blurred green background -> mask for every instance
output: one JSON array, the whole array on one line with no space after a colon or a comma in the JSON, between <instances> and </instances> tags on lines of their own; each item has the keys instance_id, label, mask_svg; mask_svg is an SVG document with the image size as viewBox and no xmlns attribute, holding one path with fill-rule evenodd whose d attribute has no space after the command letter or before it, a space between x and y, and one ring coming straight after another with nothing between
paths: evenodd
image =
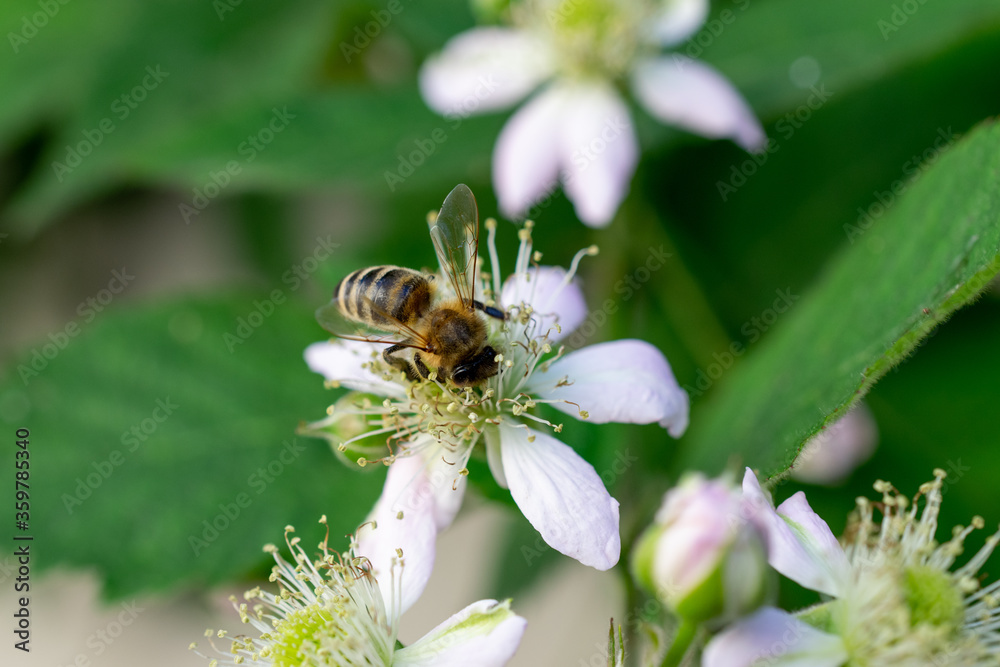
<instances>
[{"instance_id":1,"label":"blurred green background","mask_svg":"<svg viewBox=\"0 0 1000 667\"><path fill-rule=\"evenodd\" d=\"M110 597L196 588L252 576L267 565L259 546L278 539L285 524L307 525L328 513L334 536L352 531L380 492L382 472L347 470L320 441L294 438L297 423L320 418L334 397L301 360L305 346L326 336L311 316L341 276L358 267L388 262L418 268L434 264L424 218L459 181L474 189L483 216L497 215L489 168L492 147L507 112L447 121L426 109L415 86L419 63L475 20L465 2L410 3L348 60L344 51L384 2L153 1L6 2L0 10L8 50L0 59L0 355L0 410L5 436L0 478L10 479L15 428L31 429L33 530L39 545L37 565L94 568ZM778 147L747 172L747 155L728 142L712 142L664 127L634 108L643 157L620 215L606 230L584 228L561 193L536 210L536 245L547 263L566 265L577 249L596 242L602 251L580 269L591 308L613 297L621 309L579 343L633 337L650 340L666 353L682 386L694 387L734 340L747 346L718 379L692 395L692 434L710 426L713 399L775 335L752 324L785 289L805 300L830 261L877 247L906 236L903 218L884 236L879 222L852 242L846 229L896 186L908 191L925 178L915 165L937 163L939 138L960 139L1000 110L1000 4L973 0L916 4L846 0L836 3L756 0L713 4L713 16L728 8L737 19L715 34L711 23L685 48L724 72L744 94ZM809 500L836 530L875 478L888 478L908 494L938 466L962 471L945 493L944 524L964 523L975 513L1000 521L993 484L1000 472L995 411L1000 402L1000 301L995 288L938 330L876 386L867 400L881 430L879 450L841 489L808 488ZM678 473L691 436L674 442L656 427L567 425L563 436L602 472L624 447L640 460L614 479L612 493L623 502L623 542L635 538ZM518 514L507 542L508 556L483 593L514 595L556 560L550 552L528 565L521 549L537 537ZM674 257L629 299L619 299L613 288L662 244ZM388 185L386 175L440 127L446 137L402 183ZM481 461L472 466L471 480L484 496L510 504ZM842 359L803 340L798 350L833 375ZM498 240L505 271L514 263L515 226L502 220ZM756 435L716 420L749 465L762 465L742 447ZM854 299L890 298L894 285L860 285ZM822 313L834 329L844 314L832 301ZM237 507L214 538L205 525ZM113 271L134 275L120 291ZM817 404L813 431L830 414ZM897 276L934 269L914 263ZM778 490L779 500L799 487L789 483ZM720 456L711 472L737 462ZM165 419L159 400L177 405Z\"/></svg>"}]
</instances>

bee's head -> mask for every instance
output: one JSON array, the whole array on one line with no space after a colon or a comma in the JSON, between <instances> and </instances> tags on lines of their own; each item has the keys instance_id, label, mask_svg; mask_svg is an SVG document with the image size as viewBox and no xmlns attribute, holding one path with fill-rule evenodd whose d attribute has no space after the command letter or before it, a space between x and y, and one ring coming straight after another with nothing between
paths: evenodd
<instances>
[{"instance_id":1,"label":"bee's head","mask_svg":"<svg viewBox=\"0 0 1000 667\"><path fill-rule=\"evenodd\" d=\"M458 386L473 386L480 383L497 374L499 366L496 360L497 352L492 346L488 345L477 353L464 359L453 367L451 378L454 384Z\"/></svg>"}]
</instances>

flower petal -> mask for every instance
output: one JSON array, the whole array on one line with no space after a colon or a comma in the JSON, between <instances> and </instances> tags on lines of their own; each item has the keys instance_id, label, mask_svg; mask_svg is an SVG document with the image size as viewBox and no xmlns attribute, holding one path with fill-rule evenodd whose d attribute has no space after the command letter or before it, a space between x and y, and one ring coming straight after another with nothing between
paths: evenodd
<instances>
[{"instance_id":1,"label":"flower petal","mask_svg":"<svg viewBox=\"0 0 1000 667\"><path fill-rule=\"evenodd\" d=\"M560 125L561 153L561 165L564 172L564 189L581 221L592 227L603 227L610 223L627 192L638 160L638 146L628 109L623 100L610 85L589 83L568 88L568 98Z\"/></svg>"},{"instance_id":2,"label":"flower petal","mask_svg":"<svg viewBox=\"0 0 1000 667\"><path fill-rule=\"evenodd\" d=\"M566 281L567 271L561 267L538 266L525 273L512 274L504 283L501 296L501 303L508 306L524 303L532 307L533 314L525 334L531 339L548 332L548 339L553 342L559 341L568 335L585 320L587 309L582 290L576 280ZM559 331L554 327L559 323Z\"/></svg>"},{"instance_id":3,"label":"flower petal","mask_svg":"<svg viewBox=\"0 0 1000 667\"><path fill-rule=\"evenodd\" d=\"M502 667L512 658L518 647L526 626L526 620L510 611L510 600L500 603L493 600L482 600L467 607L439 625L413 644L394 653L392 667Z\"/></svg>"},{"instance_id":4,"label":"flower petal","mask_svg":"<svg viewBox=\"0 0 1000 667\"><path fill-rule=\"evenodd\" d=\"M767 536L769 564L780 573L804 586L836 597L844 592L850 577L850 566L846 555L827 525L809 506L802 491L797 493L787 500L776 510L761 488L755 474L747 467L743 482L744 500L744 512Z\"/></svg>"},{"instance_id":5,"label":"flower petal","mask_svg":"<svg viewBox=\"0 0 1000 667\"><path fill-rule=\"evenodd\" d=\"M359 529L357 554L369 558L389 610L393 608L393 587L400 586L400 608L394 612L401 615L419 598L430 576L435 558L437 533L448 526L454 518L464 491L464 480L453 490L456 471L441 460L437 452L429 453L426 459L423 452L400 455L390 466L382 494L368 518L368 522ZM393 567L399 559L397 549L402 550L404 568Z\"/></svg>"},{"instance_id":6,"label":"flower petal","mask_svg":"<svg viewBox=\"0 0 1000 667\"><path fill-rule=\"evenodd\" d=\"M374 355L380 354L384 346L378 347L370 343L347 340L338 340L333 342L327 341L314 343L307 347L304 354L306 362L311 370L324 376L327 381L336 382L351 389L396 398L405 398L405 391L401 385L383 379L366 367Z\"/></svg>"},{"instance_id":7,"label":"flower petal","mask_svg":"<svg viewBox=\"0 0 1000 667\"><path fill-rule=\"evenodd\" d=\"M652 39L661 46L668 47L680 44L696 33L706 20L709 12L709 4L707 0L666 0L665 5L650 25Z\"/></svg>"},{"instance_id":8,"label":"flower petal","mask_svg":"<svg viewBox=\"0 0 1000 667\"><path fill-rule=\"evenodd\" d=\"M567 414L578 417L580 409L589 412L588 420L597 423L617 422L630 423L658 423L674 437L680 437L688 426L689 401L686 392L679 386L665 357L657 348L642 340L621 340L592 345L570 353L551 364L547 371L536 371L530 379L528 392L540 398L565 401L553 403L554 407ZM564 378L568 378L568 384L560 384Z\"/></svg>"},{"instance_id":9,"label":"flower petal","mask_svg":"<svg viewBox=\"0 0 1000 667\"><path fill-rule=\"evenodd\" d=\"M509 488L503 468L500 437L499 432L495 429L489 427L484 429L484 436L486 448L488 465L495 480L500 487L505 489Z\"/></svg>"},{"instance_id":10,"label":"flower petal","mask_svg":"<svg viewBox=\"0 0 1000 667\"><path fill-rule=\"evenodd\" d=\"M842 639L838 636L820 631L791 615L775 608L765 607L748 617L730 626L709 641L702 656L702 667L749 667L753 665L780 667L838 667L847 662L848 654Z\"/></svg>"},{"instance_id":11,"label":"flower petal","mask_svg":"<svg viewBox=\"0 0 1000 667\"><path fill-rule=\"evenodd\" d=\"M617 564L620 554L619 519L619 502L610 496L593 467L568 446L546 434L504 422L499 425L503 466L512 497L525 516L550 546L584 564L600 570L606 570Z\"/></svg>"},{"instance_id":12,"label":"flower petal","mask_svg":"<svg viewBox=\"0 0 1000 667\"><path fill-rule=\"evenodd\" d=\"M492 157L493 182L501 212L508 218L516 219L526 212L531 205L542 199L554 190L559 174L558 130L562 122L565 94L560 87L553 87L541 92L519 109L505 124L497 140Z\"/></svg>"},{"instance_id":13,"label":"flower petal","mask_svg":"<svg viewBox=\"0 0 1000 667\"><path fill-rule=\"evenodd\" d=\"M739 93L719 72L705 64L677 54L640 61L633 70L632 87L637 97L649 112L662 121L676 125L710 138L731 138L748 151L760 151L766 146L767 138L755 115Z\"/></svg>"},{"instance_id":14,"label":"flower petal","mask_svg":"<svg viewBox=\"0 0 1000 667\"><path fill-rule=\"evenodd\" d=\"M871 412L864 403L858 403L856 407L809 440L803 447L796 459L791 475L795 479L802 482L825 485L836 485L845 480L858 466L869 458L875 449L878 437L878 429Z\"/></svg>"},{"instance_id":15,"label":"flower petal","mask_svg":"<svg viewBox=\"0 0 1000 667\"><path fill-rule=\"evenodd\" d=\"M420 89L425 102L439 114L462 116L509 107L524 97L554 72L553 55L547 44L528 32L496 27L485 27L470 30L457 35L446 44L443 51L427 60L420 71Z\"/></svg>"}]
</instances>

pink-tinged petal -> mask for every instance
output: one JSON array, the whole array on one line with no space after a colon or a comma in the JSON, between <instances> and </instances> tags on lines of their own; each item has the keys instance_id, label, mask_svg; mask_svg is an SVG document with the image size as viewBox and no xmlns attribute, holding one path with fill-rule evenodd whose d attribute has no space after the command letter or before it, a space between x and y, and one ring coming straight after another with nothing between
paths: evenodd
<instances>
[{"instance_id":1,"label":"pink-tinged petal","mask_svg":"<svg viewBox=\"0 0 1000 667\"><path fill-rule=\"evenodd\" d=\"M614 89L603 83L578 84L568 89L568 97L560 127L561 143L560 147L565 191L581 221L592 227L603 227L610 223L627 193L637 164L639 151L628 108Z\"/></svg>"},{"instance_id":2,"label":"pink-tinged petal","mask_svg":"<svg viewBox=\"0 0 1000 667\"><path fill-rule=\"evenodd\" d=\"M753 111L734 87L719 72L705 64L677 54L662 57L640 61L633 70L632 87L638 99L651 114L666 123L675 124L695 133L711 138L730 138L749 151L760 151L766 146L767 138Z\"/></svg>"},{"instance_id":3,"label":"pink-tinged petal","mask_svg":"<svg viewBox=\"0 0 1000 667\"><path fill-rule=\"evenodd\" d=\"M384 379L367 368L374 356L381 354L383 347L360 341L338 340L333 342L317 342L306 348L304 357L311 370L324 376L327 381L336 382L350 389L396 398L405 398L405 391L401 385Z\"/></svg>"},{"instance_id":4,"label":"pink-tinged petal","mask_svg":"<svg viewBox=\"0 0 1000 667\"><path fill-rule=\"evenodd\" d=\"M764 494L754 473L748 467L743 480L744 512L766 535L768 547L768 561L774 569L805 587L837 597L843 593L850 581L850 566L846 555L827 525L809 506L802 492L795 494L775 510L769 498Z\"/></svg>"},{"instance_id":5,"label":"pink-tinged petal","mask_svg":"<svg viewBox=\"0 0 1000 667\"><path fill-rule=\"evenodd\" d=\"M664 355L649 343L639 340L618 340L589 346L570 353L551 364L547 371L536 371L530 379L527 391L536 397L561 401L551 405L565 413L579 418L579 409L588 412L588 420L597 423L617 422L628 423L658 423L676 438L683 434L688 424L689 400L685 391L680 388Z\"/></svg>"},{"instance_id":6,"label":"pink-tinged petal","mask_svg":"<svg viewBox=\"0 0 1000 667\"><path fill-rule=\"evenodd\" d=\"M439 530L451 523L465 486L459 486L457 491L451 490L456 473L449 472L436 453L426 460L420 453L402 454L390 465L382 493L365 525L359 529L357 554L369 558L389 610L393 608L393 590L397 585L401 590L400 608L394 612L401 615L419 598L431 574L436 553L436 537ZM399 569L397 549L402 550L403 569Z\"/></svg>"},{"instance_id":7,"label":"pink-tinged petal","mask_svg":"<svg viewBox=\"0 0 1000 667\"><path fill-rule=\"evenodd\" d=\"M859 403L855 408L808 441L798 455L791 473L793 478L803 482L824 485L836 485L842 482L861 464L871 456L877 443L878 431L874 418L865 403Z\"/></svg>"},{"instance_id":8,"label":"pink-tinged petal","mask_svg":"<svg viewBox=\"0 0 1000 667\"><path fill-rule=\"evenodd\" d=\"M426 103L434 110L444 115L464 117L471 114L507 108L523 98L554 72L554 57L547 44L528 32L496 27L486 27L469 30L456 36L446 44L443 51L427 60L421 69L419 79L421 93Z\"/></svg>"},{"instance_id":9,"label":"pink-tinged petal","mask_svg":"<svg viewBox=\"0 0 1000 667\"><path fill-rule=\"evenodd\" d=\"M739 494L730 482L704 479L701 475L693 475L682 480L680 484L665 495L664 502L656 516L657 523L663 530L653 561L653 574L656 585L663 590L659 597L683 598L719 566L720 559L729 555L730 547L740 526L731 519L739 511Z\"/></svg>"},{"instance_id":10,"label":"pink-tinged petal","mask_svg":"<svg viewBox=\"0 0 1000 667\"><path fill-rule=\"evenodd\" d=\"M593 467L568 446L547 434L503 422L499 425L503 466L513 499L528 520L548 544L560 552L598 570L608 570L616 564L620 556L619 503L610 496Z\"/></svg>"},{"instance_id":11,"label":"pink-tinged petal","mask_svg":"<svg viewBox=\"0 0 1000 667\"><path fill-rule=\"evenodd\" d=\"M394 653L392 667L502 667L512 658L518 647L526 627L526 620L513 613L509 607L509 600L501 603L491 600L483 600L473 604L456 614L411 645Z\"/></svg>"},{"instance_id":12,"label":"pink-tinged petal","mask_svg":"<svg viewBox=\"0 0 1000 667\"><path fill-rule=\"evenodd\" d=\"M558 182L560 165L559 138L559 129L563 122L565 94L560 87L553 87L541 92L519 109L506 123L497 139L492 158L493 182L501 212L508 218L516 219L526 212L530 206L550 194Z\"/></svg>"},{"instance_id":13,"label":"pink-tinged petal","mask_svg":"<svg viewBox=\"0 0 1000 667\"><path fill-rule=\"evenodd\" d=\"M846 647L841 637L820 631L789 614L776 608L765 607L748 617L730 626L709 641L702 655L702 667L837 667L847 663L848 655Z\"/></svg>"},{"instance_id":14,"label":"pink-tinged petal","mask_svg":"<svg viewBox=\"0 0 1000 667\"><path fill-rule=\"evenodd\" d=\"M707 0L666 0L665 5L650 25L651 39L661 46L668 47L680 44L696 33L706 20L709 12L709 4Z\"/></svg>"},{"instance_id":15,"label":"pink-tinged petal","mask_svg":"<svg viewBox=\"0 0 1000 667\"><path fill-rule=\"evenodd\" d=\"M504 306L517 306L523 303L530 305L533 311L532 320L526 333L529 338L535 338L547 332L550 341L555 342L564 338L580 325L586 317L587 309L583 294L576 280L566 281L567 271L560 267L539 266L531 268L528 273L511 274L502 287L501 302ZM559 328L558 332L555 326L558 322Z\"/></svg>"}]
</instances>

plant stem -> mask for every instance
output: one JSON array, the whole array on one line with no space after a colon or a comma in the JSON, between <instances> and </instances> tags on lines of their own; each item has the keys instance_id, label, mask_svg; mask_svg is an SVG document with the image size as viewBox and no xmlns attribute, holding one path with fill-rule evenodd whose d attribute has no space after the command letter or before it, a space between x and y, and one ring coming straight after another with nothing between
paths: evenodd
<instances>
[{"instance_id":1,"label":"plant stem","mask_svg":"<svg viewBox=\"0 0 1000 667\"><path fill-rule=\"evenodd\" d=\"M689 648L696 634L698 626L686 620L682 620L676 635L661 664L661 667L678 667L681 663Z\"/></svg>"}]
</instances>

